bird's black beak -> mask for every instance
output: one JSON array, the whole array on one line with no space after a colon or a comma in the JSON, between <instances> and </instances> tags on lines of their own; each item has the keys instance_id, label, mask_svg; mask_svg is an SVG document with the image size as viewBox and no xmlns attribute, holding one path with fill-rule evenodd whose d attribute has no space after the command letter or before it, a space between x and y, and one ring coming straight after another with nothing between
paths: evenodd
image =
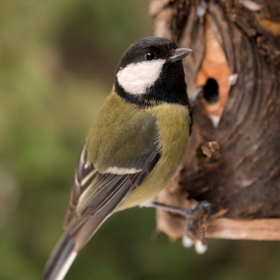
<instances>
[{"instance_id":1,"label":"bird's black beak","mask_svg":"<svg viewBox=\"0 0 280 280\"><path fill-rule=\"evenodd\" d=\"M167 61L174 62L181 60L187 56L192 52L192 49L186 48L176 48L178 49L173 49L172 52L171 56L167 59L169 60Z\"/></svg>"}]
</instances>

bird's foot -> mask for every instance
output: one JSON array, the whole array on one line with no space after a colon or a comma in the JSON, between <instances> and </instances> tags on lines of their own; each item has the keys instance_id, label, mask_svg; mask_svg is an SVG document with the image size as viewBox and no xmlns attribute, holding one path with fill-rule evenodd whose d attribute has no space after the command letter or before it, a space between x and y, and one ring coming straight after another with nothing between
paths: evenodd
<instances>
[{"instance_id":1,"label":"bird's foot","mask_svg":"<svg viewBox=\"0 0 280 280\"><path fill-rule=\"evenodd\" d=\"M197 253L202 254L207 250L207 246L205 244L205 235L210 217L211 217L211 206L209 202L205 201L199 202L194 208L190 209L184 209L167 205L157 202L153 199L145 202L139 206L142 207L150 207L159 209L164 210L171 213L179 214L183 216L187 217L187 223L183 234L182 241L183 245L188 248L194 244Z\"/></svg>"},{"instance_id":2,"label":"bird's foot","mask_svg":"<svg viewBox=\"0 0 280 280\"><path fill-rule=\"evenodd\" d=\"M205 243L205 236L208 225L209 220L211 216L211 207L210 203L206 201L201 201L203 202L198 202L198 203L192 210L191 208L192 214L193 215L189 215L187 221L186 227L185 227L183 235L182 240L183 245L188 248L192 246L194 244L196 252L200 254L202 254L207 251L207 246Z\"/></svg>"}]
</instances>

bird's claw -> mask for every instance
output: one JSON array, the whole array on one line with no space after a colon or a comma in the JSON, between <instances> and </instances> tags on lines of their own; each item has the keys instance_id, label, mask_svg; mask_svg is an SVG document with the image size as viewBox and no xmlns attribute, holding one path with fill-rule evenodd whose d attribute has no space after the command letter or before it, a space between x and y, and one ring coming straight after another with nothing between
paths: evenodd
<instances>
[{"instance_id":1,"label":"bird's claw","mask_svg":"<svg viewBox=\"0 0 280 280\"><path fill-rule=\"evenodd\" d=\"M205 244L205 234L208 226L208 222L211 214L211 207L210 203L206 201L202 201L197 204L195 208L188 210L188 218L186 227L183 236L182 240L183 246L184 246L188 248L192 246L194 244L196 252L199 254L203 254L207 250L207 246Z\"/></svg>"}]
</instances>

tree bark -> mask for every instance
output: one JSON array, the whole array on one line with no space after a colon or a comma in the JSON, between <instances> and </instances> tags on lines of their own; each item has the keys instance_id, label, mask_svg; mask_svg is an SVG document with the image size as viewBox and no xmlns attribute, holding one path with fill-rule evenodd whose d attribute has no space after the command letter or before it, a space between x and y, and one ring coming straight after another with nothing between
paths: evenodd
<instances>
[{"instance_id":1,"label":"tree bark","mask_svg":"<svg viewBox=\"0 0 280 280\"><path fill-rule=\"evenodd\" d=\"M206 237L258 239L280 239L279 223L280 219L280 17L280 2L276 0L211 0L207 1L189 0L152 0L150 10L155 22L155 35L168 38L176 42L181 47L193 48L193 52L184 62L189 97L193 95L200 86L201 91L195 103L193 110L194 123L191 136L183 162L170 182L157 198L160 202L179 207L189 208L202 201L207 201L211 204L212 216ZM181 237L186 223L185 217L157 210L157 228L173 238ZM263 227L266 229L264 234L257 230ZM219 94L215 98L215 88ZM228 230L228 235L223 234Z\"/></svg>"}]
</instances>

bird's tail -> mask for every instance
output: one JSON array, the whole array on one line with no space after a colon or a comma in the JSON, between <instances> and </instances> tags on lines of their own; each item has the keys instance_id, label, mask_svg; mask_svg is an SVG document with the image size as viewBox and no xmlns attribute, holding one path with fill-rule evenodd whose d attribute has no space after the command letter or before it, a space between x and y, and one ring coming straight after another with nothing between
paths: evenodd
<instances>
[{"instance_id":1,"label":"bird's tail","mask_svg":"<svg viewBox=\"0 0 280 280\"><path fill-rule=\"evenodd\" d=\"M86 244L103 223L115 210L122 202L131 191L131 185L127 183L124 187L121 183L118 189L113 191L113 198L111 193L107 202L102 204L96 212L88 214L84 212L83 215L74 217L68 226L52 253L46 265L44 273L44 280L62 280L73 262L78 253ZM92 211L92 208L88 207L89 211Z\"/></svg>"},{"instance_id":2,"label":"bird's tail","mask_svg":"<svg viewBox=\"0 0 280 280\"><path fill-rule=\"evenodd\" d=\"M106 215L97 215L95 216L90 216L86 218L76 217L70 223L62 236L51 254L47 263L45 267L43 280L62 280L65 276L70 267L78 253L85 245L89 241L92 236L103 223L107 217Z\"/></svg>"},{"instance_id":3,"label":"bird's tail","mask_svg":"<svg viewBox=\"0 0 280 280\"><path fill-rule=\"evenodd\" d=\"M66 274L78 253L74 251L75 245L75 239L74 241L75 236L71 234L71 230L75 221L73 220L68 227L60 239L49 258L49 259L45 267L44 276L43 280L62 280Z\"/></svg>"}]
</instances>

